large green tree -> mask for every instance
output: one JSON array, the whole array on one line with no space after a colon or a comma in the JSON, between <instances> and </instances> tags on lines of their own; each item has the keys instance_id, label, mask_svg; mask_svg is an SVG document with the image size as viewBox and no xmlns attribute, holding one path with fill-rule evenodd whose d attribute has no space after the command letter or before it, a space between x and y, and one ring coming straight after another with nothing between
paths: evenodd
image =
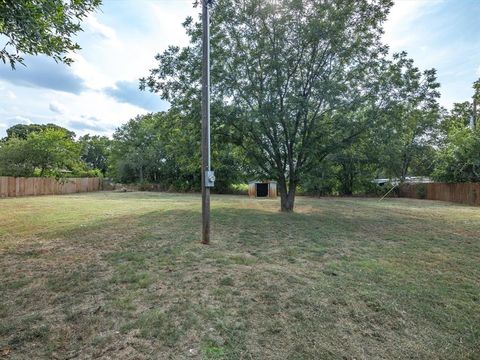
<instances>
[{"instance_id":1,"label":"large green tree","mask_svg":"<svg viewBox=\"0 0 480 360\"><path fill-rule=\"evenodd\" d=\"M113 135L112 152L111 162L113 167L112 172L117 179L124 182L130 182L137 181L141 182L148 181L155 177L155 170L160 164L165 155L163 147L160 140L161 134L157 129L155 116L152 113L147 115L138 116L117 129Z\"/></svg>"},{"instance_id":2,"label":"large green tree","mask_svg":"<svg viewBox=\"0 0 480 360\"><path fill-rule=\"evenodd\" d=\"M8 141L0 141L0 176L8 176L29 177L34 175L35 169L34 161L30 156L30 149L26 148L26 139L13 138Z\"/></svg>"},{"instance_id":3,"label":"large green tree","mask_svg":"<svg viewBox=\"0 0 480 360\"><path fill-rule=\"evenodd\" d=\"M14 137L2 143L0 147L0 174L7 176L34 176L32 175L61 177L70 172L74 172L80 170L82 166L80 159L80 145L72 140L67 132L57 129L48 129L38 132L32 132L24 139L18 137Z\"/></svg>"},{"instance_id":4,"label":"large green tree","mask_svg":"<svg viewBox=\"0 0 480 360\"><path fill-rule=\"evenodd\" d=\"M381 148L379 145L382 137L381 132L385 127L379 126L372 126L358 136L349 144L338 149L334 152L330 154L324 159L319 159L318 163L306 174L302 178L300 182L302 191L308 194L317 195L348 195L369 193L375 189L372 180L379 176L382 170L379 159L382 157ZM381 117L381 114L376 114L377 117ZM383 123L384 121L376 123Z\"/></svg>"},{"instance_id":5,"label":"large green tree","mask_svg":"<svg viewBox=\"0 0 480 360\"><path fill-rule=\"evenodd\" d=\"M108 137L104 136L92 135L87 134L80 137L78 141L81 147L81 160L85 162L89 169L93 170L96 169L100 170L105 177L108 167L108 159L110 155L111 151L111 141Z\"/></svg>"},{"instance_id":6,"label":"large green tree","mask_svg":"<svg viewBox=\"0 0 480 360\"><path fill-rule=\"evenodd\" d=\"M436 180L450 182L480 182L480 128L479 124L480 118L480 79L474 82L473 87L474 93L472 101L468 101L454 104L453 109L448 113L444 115L441 125L441 147L437 154L436 167L433 175ZM475 101L478 106L473 106ZM476 119L476 125L473 120Z\"/></svg>"},{"instance_id":7,"label":"large green tree","mask_svg":"<svg viewBox=\"0 0 480 360\"><path fill-rule=\"evenodd\" d=\"M71 63L72 59L68 56L68 52L80 49L79 45L72 39L81 29L81 21L101 4L101 0L0 0L0 34L5 35L5 43L0 45L0 59L5 63L9 63L13 69L17 63L23 64L22 54L28 54L32 55L43 54L50 56L58 62Z\"/></svg>"},{"instance_id":8,"label":"large green tree","mask_svg":"<svg viewBox=\"0 0 480 360\"><path fill-rule=\"evenodd\" d=\"M448 134L448 139L438 153L437 157L435 170L433 174L435 179L439 181L450 182L480 182L480 129L474 130L468 127L462 128L453 128Z\"/></svg>"},{"instance_id":9,"label":"large green tree","mask_svg":"<svg viewBox=\"0 0 480 360\"><path fill-rule=\"evenodd\" d=\"M386 124L387 128L382 133L383 166L389 176L398 178L402 182L409 175L413 165L426 154L431 153L431 148L435 142L436 132L439 122L439 114L440 110L437 100L440 96L438 89L440 85L436 80L436 71L433 69L422 71L415 67L412 59L407 58L406 53L394 54L394 60L390 67L392 83L396 91L395 103L387 113L389 120ZM430 163L432 171L434 162L432 157ZM426 174L413 174L417 176Z\"/></svg>"},{"instance_id":10,"label":"large green tree","mask_svg":"<svg viewBox=\"0 0 480 360\"><path fill-rule=\"evenodd\" d=\"M118 128L114 133L112 145L112 152L110 160L110 173L118 180L124 182L147 182L160 184L166 189L171 189L184 191L199 190L200 186L200 129L195 118L170 110L170 111L139 116ZM244 162L242 156L241 149L222 140L218 132L216 131L212 151L214 160L213 165L221 180L216 184L216 190L220 192L228 190L229 186L239 180L243 170L241 167Z\"/></svg>"},{"instance_id":11,"label":"large green tree","mask_svg":"<svg viewBox=\"0 0 480 360\"><path fill-rule=\"evenodd\" d=\"M339 166L338 176L341 185L339 189L340 193L349 195L357 190L364 191L372 188L367 184L377 177L383 177L396 178L403 182L410 175L426 176L433 172L440 111L437 101L439 84L436 80L436 74L434 69L422 71L415 67L413 60L408 58L406 53L393 54L392 60L388 61L383 74L383 85L391 89L388 93L389 105L373 115L377 118L374 124L345 149L341 149L330 156Z\"/></svg>"},{"instance_id":12,"label":"large green tree","mask_svg":"<svg viewBox=\"0 0 480 360\"><path fill-rule=\"evenodd\" d=\"M355 138L369 126L382 102L378 95L379 60L386 50L381 43L382 25L392 4L389 0L326 1L322 0L281 0L275 1L253 0L218 0L213 4L211 22L212 74L212 106L231 110L221 118L213 118L212 122L222 122L232 130L232 140L242 146L262 177L277 179L280 190L282 211L293 211L295 192L301 176L309 171L318 161ZM141 83L182 109L199 100L201 71L201 26L190 18L184 24L191 43L186 48L172 47L158 56L159 66Z\"/></svg>"},{"instance_id":13,"label":"large green tree","mask_svg":"<svg viewBox=\"0 0 480 360\"><path fill-rule=\"evenodd\" d=\"M63 127L59 126L55 124L47 123L49 124L17 124L12 126L6 130L7 136L5 139L7 141L14 137L22 139L26 139L30 133L41 132L44 130L49 129L58 130L64 132L66 136L68 136L73 141L75 137L75 133Z\"/></svg>"}]
</instances>

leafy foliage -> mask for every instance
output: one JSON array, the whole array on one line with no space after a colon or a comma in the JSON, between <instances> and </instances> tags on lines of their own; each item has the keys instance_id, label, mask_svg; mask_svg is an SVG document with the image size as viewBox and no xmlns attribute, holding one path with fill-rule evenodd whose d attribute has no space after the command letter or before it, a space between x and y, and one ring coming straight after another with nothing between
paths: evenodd
<instances>
[{"instance_id":1,"label":"leafy foliage","mask_svg":"<svg viewBox=\"0 0 480 360\"><path fill-rule=\"evenodd\" d=\"M434 173L434 178L439 181L452 182L480 182L480 131L470 129L466 127L462 129L452 129L449 134L445 146L441 148L438 154L436 167Z\"/></svg>"},{"instance_id":2,"label":"leafy foliage","mask_svg":"<svg viewBox=\"0 0 480 360\"><path fill-rule=\"evenodd\" d=\"M111 149L111 141L108 137L96 135L92 136L88 134L79 138L79 142L81 146L81 160L85 162L89 169L93 170L98 169L105 177L108 167L108 159L110 155Z\"/></svg>"},{"instance_id":3,"label":"leafy foliage","mask_svg":"<svg viewBox=\"0 0 480 360\"><path fill-rule=\"evenodd\" d=\"M436 180L448 182L480 182L480 128L478 124L480 110L477 105L477 114L474 113L474 107L473 102L466 102L455 104L451 112L445 115L441 124L441 146L438 152L437 157L436 167L433 175ZM480 101L480 79L473 83L474 94L473 98L479 105ZM476 117L477 121L476 127L471 128L471 120Z\"/></svg>"},{"instance_id":4,"label":"leafy foliage","mask_svg":"<svg viewBox=\"0 0 480 360\"><path fill-rule=\"evenodd\" d=\"M44 54L53 57L55 61L69 64L73 61L66 53L80 49L79 45L71 38L81 30L80 22L101 4L101 0L71 0L67 1L61 0L1 0L0 5L0 34L5 35L8 40L0 51L0 59L4 64L8 62L13 69L17 63L24 64L21 53L33 55Z\"/></svg>"},{"instance_id":5,"label":"leafy foliage","mask_svg":"<svg viewBox=\"0 0 480 360\"><path fill-rule=\"evenodd\" d=\"M49 129L58 130L64 132L66 136L73 140L75 137L75 133L67 129L57 125L49 123L50 124L17 124L11 127L6 130L7 136L6 140L16 137L20 139L27 139L28 135L32 133L38 132L42 132L44 130Z\"/></svg>"},{"instance_id":6,"label":"leafy foliage","mask_svg":"<svg viewBox=\"0 0 480 360\"><path fill-rule=\"evenodd\" d=\"M377 191L371 180L377 177L396 178L403 182L409 175L431 175L441 181L480 181L480 137L478 129L471 129L472 119L480 119L480 79L474 83L474 102L456 103L450 113L438 107L439 87L434 69L420 71L404 52L388 57L386 47L381 43L382 25L393 3L389 0L310 1L290 0L265 1L255 0L218 0L212 8L211 29L212 79L212 159L217 178L215 190L223 192L250 178L277 179L280 190L282 210L293 211L296 189L317 195L334 194L349 195ZM155 182L166 189L190 191L200 189L200 120L201 24L189 18L183 23L191 44L183 48L172 46L156 57L158 64L141 83L141 89L149 89L172 103L171 111L138 116L117 129L112 140L105 137L86 135L75 141L75 133L54 124L19 124L7 129L7 137L0 142L0 173L17 176L64 176L71 174L111 176L121 182ZM79 47L70 39L80 28L80 21L101 4L99 0L0 1L0 33L7 36L8 42L0 53L2 60L12 65L22 61L19 52L30 54L44 53L66 63L72 61L63 55Z\"/></svg>"},{"instance_id":7,"label":"leafy foliage","mask_svg":"<svg viewBox=\"0 0 480 360\"><path fill-rule=\"evenodd\" d=\"M380 41L381 27L391 5L391 1L356 1L338 2L285 0L273 2L253 0L219 0L212 11L212 64L213 102L219 106L231 110L227 116L219 120L232 129L232 141L241 146L263 176L279 180L283 211L292 211L294 204L295 190L301 176L309 171L318 160L347 144L362 132L375 117L367 115L378 110L382 103L378 99L379 58L386 52ZM201 33L199 24L189 19L184 23L191 45L182 49L173 46L157 57L160 67L152 70L150 76L142 80L142 86L149 88L182 109L189 106L186 100L199 99Z\"/></svg>"},{"instance_id":8,"label":"leafy foliage","mask_svg":"<svg viewBox=\"0 0 480 360\"><path fill-rule=\"evenodd\" d=\"M112 152L110 163L110 173L116 179L122 182L151 182L161 184L164 188L187 191L200 189L200 129L199 122L188 116L182 116L174 111L139 116L117 129L113 137ZM242 155L240 149L231 144L220 141L219 136L216 134L212 151L214 160L213 165L217 175L216 189L219 193L228 190L229 186L241 178Z\"/></svg>"},{"instance_id":9,"label":"leafy foliage","mask_svg":"<svg viewBox=\"0 0 480 360\"><path fill-rule=\"evenodd\" d=\"M17 136L12 136L4 141L0 144L0 175L7 176L51 176L55 177L78 176L98 176L99 174L95 171L89 171L85 164L81 161L80 156L81 146L71 138L71 132L56 128L45 127L43 130L30 132L25 138Z\"/></svg>"},{"instance_id":10,"label":"leafy foliage","mask_svg":"<svg viewBox=\"0 0 480 360\"><path fill-rule=\"evenodd\" d=\"M0 176L11 176L28 177L34 175L35 167L33 163L34 162L30 155L29 149L26 149L26 139L22 139L14 137L7 142L5 141L0 142Z\"/></svg>"},{"instance_id":11,"label":"leafy foliage","mask_svg":"<svg viewBox=\"0 0 480 360\"><path fill-rule=\"evenodd\" d=\"M394 55L394 61L391 66L392 83L396 90L395 104L388 112L389 119L386 130L382 132L382 151L384 155L383 162L386 173L389 177L395 177L403 181L409 175L412 165L416 163L418 159L429 153L435 141L436 130L438 126L439 110L437 99L440 95L437 90L440 86L436 79L435 69L421 71L413 65L413 60L407 58L405 53ZM429 162L433 168L433 158Z\"/></svg>"}]
</instances>

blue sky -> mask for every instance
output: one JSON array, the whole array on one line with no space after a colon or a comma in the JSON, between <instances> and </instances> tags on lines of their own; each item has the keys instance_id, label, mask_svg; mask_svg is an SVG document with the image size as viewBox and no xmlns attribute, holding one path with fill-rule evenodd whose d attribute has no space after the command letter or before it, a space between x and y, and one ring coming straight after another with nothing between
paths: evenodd
<instances>
[{"instance_id":1,"label":"blue sky","mask_svg":"<svg viewBox=\"0 0 480 360\"><path fill-rule=\"evenodd\" d=\"M138 78L147 75L149 69L155 66L154 56L170 45L187 45L187 39L180 24L189 15L196 16L197 10L192 7L192 0L105 0L101 10L88 18L84 24L84 31L76 38L83 49L73 55L75 62L70 68L45 57L26 57L27 68L20 66L14 72L7 66L0 63L0 137L4 137L6 128L18 123L54 123L69 128L81 136L85 133L111 135L114 129L138 114L167 109L169 105L151 93L138 91ZM471 84L480 76L480 0L398 0L394 6L385 25L384 41L389 45L392 52L406 50L420 69L436 68L441 87L441 104L448 108L453 103L470 99L472 94ZM0 47L5 42L0 37Z\"/></svg>"}]
</instances>

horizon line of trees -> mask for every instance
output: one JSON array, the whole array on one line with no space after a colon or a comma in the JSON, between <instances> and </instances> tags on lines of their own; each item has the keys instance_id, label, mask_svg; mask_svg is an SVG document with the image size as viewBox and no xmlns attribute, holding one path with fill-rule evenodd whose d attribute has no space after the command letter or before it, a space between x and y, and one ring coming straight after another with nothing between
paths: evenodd
<instances>
[{"instance_id":1,"label":"horizon line of trees","mask_svg":"<svg viewBox=\"0 0 480 360\"><path fill-rule=\"evenodd\" d=\"M218 134L224 134L228 142L240 149L257 177L277 180L282 211L293 211L296 193L299 189L321 193L339 192L348 194L365 190L371 185L366 179L383 174L403 180L411 171L429 173L433 167L430 155L438 149L436 128L443 111L438 103L439 93L435 69L419 70L404 52L390 56L387 45L382 42L383 27L393 3L389 0L309 1L288 0L270 1L246 0L216 0L210 10L211 99L212 117ZM201 20L189 17L183 24L190 43L183 47L173 45L155 57L157 64L140 82L140 87L158 94L172 105L172 110L195 123L200 121L202 38Z\"/></svg>"},{"instance_id":2,"label":"horizon line of trees","mask_svg":"<svg viewBox=\"0 0 480 360\"><path fill-rule=\"evenodd\" d=\"M210 40L212 85L211 92L213 163L217 176L217 191L228 191L231 185L253 177L278 180L282 211L293 211L297 190L317 194L351 194L377 191L370 180L377 177L395 178L404 181L410 174L430 176L440 181L479 181L479 130L468 127L472 117L478 119L478 112L471 102L456 104L450 112L438 105L439 89L435 69L419 70L405 52L390 55L386 44L382 42L383 26L394 3L390 0L305 1L299 0L216 0L211 7ZM171 104L170 111L139 116L116 130L112 139L88 135L76 140L68 130L51 125L17 125L0 144L0 174L12 174L45 176L102 175L126 182L156 182L167 188L187 191L200 189L200 128L202 29L200 20L189 17L182 23L190 43L185 47L171 46L155 57L157 64L140 82L140 89L152 91ZM3 4L0 8L9 15L2 33L9 38L11 48L0 51L0 59L14 67L21 59L18 50L31 54L44 53L61 62L72 62L64 53L79 48L70 37L81 29L79 22L100 5L100 0L79 0L73 5L51 0L36 4L29 0L19 7ZM480 80L474 83L474 100L480 104ZM53 8L58 16L52 17L47 10ZM64 29L57 37L54 29Z\"/></svg>"},{"instance_id":3,"label":"horizon line of trees","mask_svg":"<svg viewBox=\"0 0 480 360\"><path fill-rule=\"evenodd\" d=\"M76 140L74 132L55 124L17 124L7 129L7 136L0 140L0 176L33 177L33 176L62 178L63 177L94 177L105 176L107 171L107 159L109 155L110 141L107 137L85 135Z\"/></svg>"},{"instance_id":4,"label":"horizon line of trees","mask_svg":"<svg viewBox=\"0 0 480 360\"><path fill-rule=\"evenodd\" d=\"M178 191L200 191L200 124L196 118L180 113L173 108L166 112L152 113L138 116L116 129L111 139L105 136L87 134L76 139L74 132L54 124L18 124L7 129L7 136L0 141L0 176L106 177L121 183L155 183L166 189ZM296 188L303 193L314 195L336 195L377 194L384 190L372 181L376 178L388 178L403 181L410 176L425 176L441 182L480 182L480 128L472 128L473 102L455 103L451 111L439 108L432 112L412 111L406 115L404 108L387 113L384 126L369 128L354 140L322 158L312 170L303 175ZM215 190L220 193L235 192L236 186L254 178L266 178L249 158L246 149L233 141L228 129L220 122L212 121L212 157L217 179ZM480 79L473 84L478 98ZM215 116L227 115L218 113L219 108L213 108Z\"/></svg>"}]
</instances>

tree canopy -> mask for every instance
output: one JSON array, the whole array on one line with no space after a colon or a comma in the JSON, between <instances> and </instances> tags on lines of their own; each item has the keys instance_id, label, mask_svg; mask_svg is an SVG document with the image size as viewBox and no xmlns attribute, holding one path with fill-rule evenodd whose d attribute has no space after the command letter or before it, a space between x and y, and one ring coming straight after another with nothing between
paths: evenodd
<instances>
[{"instance_id":1,"label":"tree canopy","mask_svg":"<svg viewBox=\"0 0 480 360\"><path fill-rule=\"evenodd\" d=\"M282 210L293 211L295 191L301 175L314 165L314 159L322 158L353 139L367 127L367 122L376 117L368 115L382 107L382 102L378 95L380 84L381 59L386 50L381 41L382 25L393 2L387 0L338 2L285 0L275 2L252 0L218 0L213 8L211 28L212 68L212 94L214 105L231 110L226 117L214 121L221 121L232 129L232 140L242 146L264 177L277 178L280 188ZM142 86L158 92L175 106L184 106L187 98L191 100L199 97L201 33L199 24L190 19L184 23L191 45L185 48L171 47L157 58L160 67L152 70L150 76L142 80Z\"/></svg>"},{"instance_id":2,"label":"tree canopy","mask_svg":"<svg viewBox=\"0 0 480 360\"><path fill-rule=\"evenodd\" d=\"M6 37L6 42L0 49L0 59L4 64L8 62L14 70L17 63L24 64L22 54L36 55L43 54L52 57L55 61L70 64L72 60L67 53L81 48L72 38L82 29L80 23L88 14L96 9L101 4L101 0L9 0L0 0L0 33Z\"/></svg>"},{"instance_id":3,"label":"tree canopy","mask_svg":"<svg viewBox=\"0 0 480 360\"><path fill-rule=\"evenodd\" d=\"M468 101L454 104L453 109L448 113L444 114L440 127L440 138L439 149L436 155L436 164L433 175L436 180L450 182L480 182L480 125L478 124L480 117L480 78L472 84L474 92L472 101ZM473 106L476 101L477 107Z\"/></svg>"},{"instance_id":4,"label":"tree canopy","mask_svg":"<svg viewBox=\"0 0 480 360\"><path fill-rule=\"evenodd\" d=\"M113 137L112 152L110 160L110 175L123 182L147 182L160 184L165 189L188 191L200 189L200 128L194 118L172 111L165 113L157 113L138 116L116 130ZM215 185L218 192L228 191L229 187L236 182L246 180L242 177L244 160L241 149L227 142L223 142L217 133L214 138L212 150L214 160L213 165L220 177L220 181Z\"/></svg>"},{"instance_id":5,"label":"tree canopy","mask_svg":"<svg viewBox=\"0 0 480 360\"><path fill-rule=\"evenodd\" d=\"M8 136L0 141L0 176L22 176L26 177L35 176L65 177L72 176L98 176L102 173L101 162L97 163L87 162L83 157L86 152L88 156L92 151L85 151L86 143L93 146L99 141L108 142L107 138L84 136L80 142L75 141L75 133L55 124L18 124L7 129Z\"/></svg>"},{"instance_id":6,"label":"tree canopy","mask_svg":"<svg viewBox=\"0 0 480 360\"><path fill-rule=\"evenodd\" d=\"M62 172L69 172L75 169L79 164L80 147L72 140L66 132L58 129L47 128L41 131L29 133L26 138L14 137L4 143L0 148L0 172L2 175L17 176L34 176L37 169L39 177L47 175L59 177Z\"/></svg>"},{"instance_id":7,"label":"tree canopy","mask_svg":"<svg viewBox=\"0 0 480 360\"><path fill-rule=\"evenodd\" d=\"M28 135L32 133L42 132L47 129L59 130L59 131L63 132L66 136L72 140L75 138L75 133L63 127L59 126L55 124L47 123L49 124L17 124L11 127L6 130L7 136L5 140L8 140L15 137L21 139L27 139Z\"/></svg>"},{"instance_id":8,"label":"tree canopy","mask_svg":"<svg viewBox=\"0 0 480 360\"><path fill-rule=\"evenodd\" d=\"M92 135L87 134L79 138L79 142L81 147L81 154L79 158L87 164L88 168L92 170L97 169L105 176L107 172L108 168L108 160L110 156L111 152L111 141L108 137L104 136Z\"/></svg>"},{"instance_id":9,"label":"tree canopy","mask_svg":"<svg viewBox=\"0 0 480 360\"><path fill-rule=\"evenodd\" d=\"M250 0L217 0L212 8L211 27L212 87L212 165L217 177L215 192L232 192L232 186L253 179L278 180L282 211L292 211L297 190L312 194L338 194L349 195L381 191L373 181L377 177L403 182L410 176L430 176L437 180L451 182L480 181L480 165L479 160L480 80L473 82L474 100L455 104L449 112L438 105L439 87L434 69L419 69L406 53L390 54L381 40L383 24L392 5L390 0L327 1L321 0L282 0L272 1ZM17 124L7 130L7 137L0 141L0 174L19 176L61 176L66 173L106 176L120 182L155 183L165 190L196 191L200 189L201 25L190 17L183 23L191 44L183 48L172 46L156 57L158 64L140 83L140 87L157 93L172 104L169 111L136 116L116 129L112 138L87 134L76 140L74 132L54 124ZM98 6L99 2L81 0L69 2L49 0L40 3L24 0L15 5L0 3L0 7L45 6L49 3L59 5L59 19L63 19L60 11L83 11L77 21Z\"/></svg>"}]
</instances>

